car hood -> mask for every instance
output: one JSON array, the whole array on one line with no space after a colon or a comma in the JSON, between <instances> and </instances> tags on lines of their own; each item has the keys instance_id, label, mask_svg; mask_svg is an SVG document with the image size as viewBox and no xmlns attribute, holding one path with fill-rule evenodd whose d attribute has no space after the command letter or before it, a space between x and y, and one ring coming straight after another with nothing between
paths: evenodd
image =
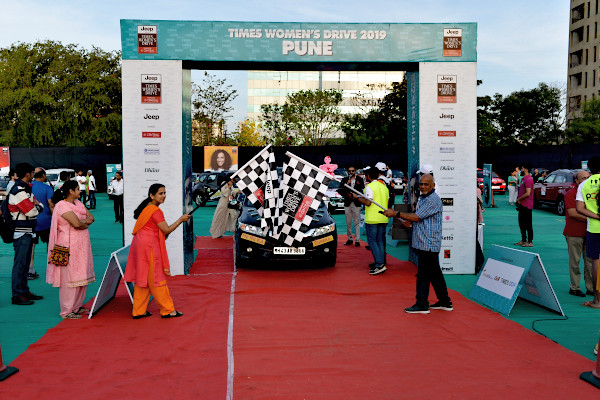
<instances>
[{"instance_id":1,"label":"car hood","mask_svg":"<svg viewBox=\"0 0 600 400\"><path fill-rule=\"evenodd\" d=\"M261 218L256 208L250 205L245 204L242 208L241 213L238 219L239 222L255 226L260 226L260 220ZM334 221L332 217L330 216L323 201L320 206L315 213L312 221L308 229L315 228L332 224Z\"/></svg>"}]
</instances>

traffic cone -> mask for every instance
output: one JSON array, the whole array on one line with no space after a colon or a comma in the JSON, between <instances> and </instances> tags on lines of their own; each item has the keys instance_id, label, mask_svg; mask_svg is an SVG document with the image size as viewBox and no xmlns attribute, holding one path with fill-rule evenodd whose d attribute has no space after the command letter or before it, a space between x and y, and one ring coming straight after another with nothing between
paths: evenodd
<instances>
[{"instance_id":1,"label":"traffic cone","mask_svg":"<svg viewBox=\"0 0 600 400\"><path fill-rule=\"evenodd\" d=\"M1 347L0 350L0 381L3 381L9 377L13 375L19 371L16 367L7 366L3 364L2 358Z\"/></svg>"},{"instance_id":2,"label":"traffic cone","mask_svg":"<svg viewBox=\"0 0 600 400\"><path fill-rule=\"evenodd\" d=\"M594 370L588 372L584 372L580 375L580 379L581 379L591 384L600 389L600 356L597 355L596 366ZM600 346L600 336L599 338L599 348Z\"/></svg>"}]
</instances>

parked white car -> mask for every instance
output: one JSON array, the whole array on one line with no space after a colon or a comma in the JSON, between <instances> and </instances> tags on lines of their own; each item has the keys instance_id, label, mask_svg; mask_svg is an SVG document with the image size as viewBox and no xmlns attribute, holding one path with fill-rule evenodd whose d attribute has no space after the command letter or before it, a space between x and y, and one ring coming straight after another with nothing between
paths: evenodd
<instances>
[{"instance_id":1,"label":"parked white car","mask_svg":"<svg viewBox=\"0 0 600 400\"><path fill-rule=\"evenodd\" d=\"M330 214L336 211L344 211L344 198L337 192L341 185L338 181L332 180L329 185L324 200ZM339 180L343 178L341 175L336 175L335 178Z\"/></svg>"},{"instance_id":2,"label":"parked white car","mask_svg":"<svg viewBox=\"0 0 600 400\"><path fill-rule=\"evenodd\" d=\"M56 169L47 169L46 172L48 182L52 185L53 189L59 181L59 177L61 172L66 170L69 174L70 179L73 179L75 176L75 172L73 169L65 168L58 168Z\"/></svg>"}]
</instances>

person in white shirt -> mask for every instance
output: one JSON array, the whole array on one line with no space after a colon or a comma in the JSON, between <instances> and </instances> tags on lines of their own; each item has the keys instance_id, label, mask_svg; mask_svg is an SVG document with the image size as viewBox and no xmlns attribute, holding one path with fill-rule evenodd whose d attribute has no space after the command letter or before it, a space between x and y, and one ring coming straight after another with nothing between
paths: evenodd
<instances>
[{"instance_id":1,"label":"person in white shirt","mask_svg":"<svg viewBox=\"0 0 600 400\"><path fill-rule=\"evenodd\" d=\"M111 195L114 202L115 223L123 223L124 214L123 205L123 196L124 184L121 172L116 172L115 179L110 182L108 190L109 195Z\"/></svg>"},{"instance_id":2,"label":"person in white shirt","mask_svg":"<svg viewBox=\"0 0 600 400\"><path fill-rule=\"evenodd\" d=\"M95 209L96 207L96 200L95 196L96 188L95 178L92 173L92 169L87 171L88 192L89 208L91 209Z\"/></svg>"},{"instance_id":3,"label":"person in white shirt","mask_svg":"<svg viewBox=\"0 0 600 400\"><path fill-rule=\"evenodd\" d=\"M76 177L76 180L79 186L79 189L81 193L80 197L80 201L85 205L87 200L87 179L82 170L79 170Z\"/></svg>"}]
</instances>

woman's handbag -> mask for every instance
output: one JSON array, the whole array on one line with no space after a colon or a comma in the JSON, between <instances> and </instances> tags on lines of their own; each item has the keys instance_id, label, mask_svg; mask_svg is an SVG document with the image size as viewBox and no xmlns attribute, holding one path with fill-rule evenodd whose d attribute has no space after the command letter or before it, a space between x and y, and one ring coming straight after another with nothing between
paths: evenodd
<instances>
[{"instance_id":1,"label":"woman's handbag","mask_svg":"<svg viewBox=\"0 0 600 400\"><path fill-rule=\"evenodd\" d=\"M51 251L49 257L48 262L57 266L64 266L68 265L69 261L70 250L69 247L66 247L55 244L53 249Z\"/></svg>"}]
</instances>

